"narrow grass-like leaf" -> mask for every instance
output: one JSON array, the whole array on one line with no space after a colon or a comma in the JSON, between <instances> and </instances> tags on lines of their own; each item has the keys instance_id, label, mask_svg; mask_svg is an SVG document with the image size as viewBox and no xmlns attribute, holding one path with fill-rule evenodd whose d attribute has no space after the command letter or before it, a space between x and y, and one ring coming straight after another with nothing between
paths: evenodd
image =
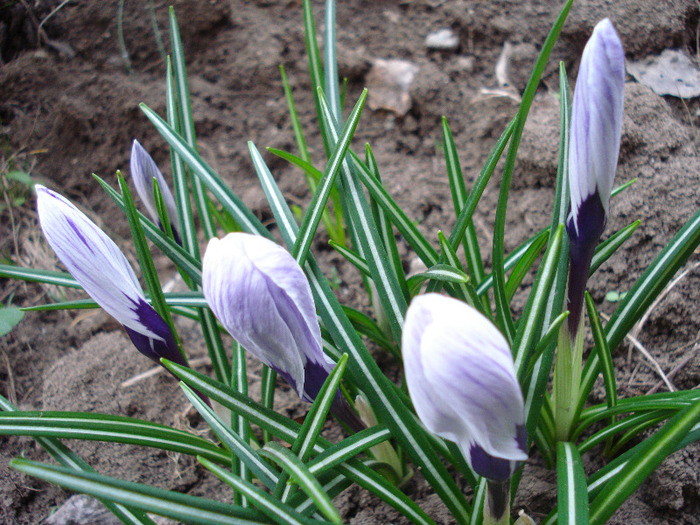
<instances>
[{"instance_id":1,"label":"narrow grass-like leaf","mask_svg":"<svg viewBox=\"0 0 700 525\"><path fill-rule=\"evenodd\" d=\"M265 365L263 365L261 381L261 405L268 409L273 409L274 405L274 398L277 374L276 371ZM267 429L263 429L263 433L262 440L263 444L271 440L271 434Z\"/></svg>"},{"instance_id":2,"label":"narrow grass-like leaf","mask_svg":"<svg viewBox=\"0 0 700 525\"><path fill-rule=\"evenodd\" d=\"M330 239L329 245L333 248L349 262L359 270L363 274L367 276L371 276L369 268L365 260L359 256L356 252L342 246Z\"/></svg>"},{"instance_id":3,"label":"narrow grass-like leaf","mask_svg":"<svg viewBox=\"0 0 700 525\"><path fill-rule=\"evenodd\" d=\"M300 158L309 163L310 158L307 145L294 101L291 88L288 81L284 66L280 65L279 67L283 88L289 111L292 128ZM308 179L307 180L310 186L312 181Z\"/></svg>"},{"instance_id":4,"label":"narrow grass-like leaf","mask_svg":"<svg viewBox=\"0 0 700 525\"><path fill-rule=\"evenodd\" d=\"M195 283L201 283L201 263L172 240L163 234L159 227L138 211L136 212L145 235L183 272ZM125 205L122 196L108 184L98 176L94 175L94 177L119 208L125 211Z\"/></svg>"},{"instance_id":5,"label":"narrow grass-like leaf","mask_svg":"<svg viewBox=\"0 0 700 525\"><path fill-rule=\"evenodd\" d=\"M529 272L544 246L547 244L548 236L542 235L533 241L527 250L515 265L506 283L506 296L510 302L525 276Z\"/></svg>"},{"instance_id":6,"label":"narrow grass-like leaf","mask_svg":"<svg viewBox=\"0 0 700 525\"><path fill-rule=\"evenodd\" d=\"M145 104L141 104L140 108L165 140L177 153L197 177L202 180L209 190L223 207L234 219L239 225L243 231L265 235L271 238L271 236L259 220L253 213L209 165L204 162L196 151L167 123Z\"/></svg>"},{"instance_id":7,"label":"narrow grass-like leaf","mask_svg":"<svg viewBox=\"0 0 700 525\"><path fill-rule=\"evenodd\" d=\"M393 274L387 264L388 256L381 241L362 187L349 162L343 160L341 168L341 179L353 227L351 232L355 234L360 246L360 253L364 255L371 272L373 282L376 287L394 339L400 340L404 314L407 307L407 303L397 279ZM339 124L335 122L322 93L319 93L323 116L334 147L343 139L339 134Z\"/></svg>"},{"instance_id":8,"label":"narrow grass-like leaf","mask_svg":"<svg viewBox=\"0 0 700 525\"><path fill-rule=\"evenodd\" d=\"M510 185L514 170L516 157L528 113L545 67L553 47L557 40L562 27L574 0L568 0L561 10L542 47L539 55L523 94L519 110L515 120L515 125L506 157L494 224L492 258L492 262L494 277L494 295L496 310L496 320L507 340L512 343L515 338L515 329L509 304L506 294L504 266L504 248L506 213Z\"/></svg>"},{"instance_id":9,"label":"narrow grass-like leaf","mask_svg":"<svg viewBox=\"0 0 700 525\"><path fill-rule=\"evenodd\" d=\"M148 247L142 227L137 215L134 202L127 184L120 172L117 172L118 183L122 193L122 200L125 205L124 209L128 222L132 238L143 277L153 307L163 319L169 327L179 352L187 364L187 358L168 308L165 301L160 283L150 251Z\"/></svg>"},{"instance_id":10,"label":"narrow grass-like leaf","mask_svg":"<svg viewBox=\"0 0 700 525\"><path fill-rule=\"evenodd\" d=\"M558 525L588 525L588 497L586 479L580 454L575 445L569 442L557 442L557 475L558 509Z\"/></svg>"},{"instance_id":11,"label":"narrow grass-like leaf","mask_svg":"<svg viewBox=\"0 0 700 525\"><path fill-rule=\"evenodd\" d=\"M336 122L342 123L342 110L340 98L338 67L336 57L336 47L335 0L326 0L325 16L324 49L324 89L331 111Z\"/></svg>"},{"instance_id":12,"label":"narrow grass-like leaf","mask_svg":"<svg viewBox=\"0 0 700 525\"><path fill-rule=\"evenodd\" d=\"M581 443L578 448L581 454L606 440L611 443L615 435L635 428L639 428L640 425L654 425L673 416L674 412L666 410L656 410L658 411L646 412L626 417L607 426L603 429L597 432ZM613 447L608 447L609 451Z\"/></svg>"},{"instance_id":13,"label":"narrow grass-like leaf","mask_svg":"<svg viewBox=\"0 0 700 525\"><path fill-rule=\"evenodd\" d=\"M697 211L677 233L643 273L622 300L606 325L605 330L609 348L614 351L625 336L681 267L694 252L700 243L700 211ZM597 377L600 369L600 360L596 354L588 358L584 369L581 384L578 411L580 412Z\"/></svg>"},{"instance_id":14,"label":"narrow grass-like leaf","mask_svg":"<svg viewBox=\"0 0 700 525\"><path fill-rule=\"evenodd\" d=\"M451 288L454 292L453 295L469 304L480 311L484 316L490 319L491 315L490 309L479 297L470 280L469 282L462 282L454 283ZM464 269L455 251L449 241L441 231L438 231L438 238L442 253L442 257L448 265L464 273Z\"/></svg>"},{"instance_id":15,"label":"narrow grass-like leaf","mask_svg":"<svg viewBox=\"0 0 700 525\"><path fill-rule=\"evenodd\" d=\"M343 129L341 134L333 136L333 152L327 164L326 168L302 221L292 254L302 266L304 262L329 197L331 190L334 186L336 177L339 173L362 112L367 95L366 88L360 96Z\"/></svg>"},{"instance_id":16,"label":"narrow grass-like leaf","mask_svg":"<svg viewBox=\"0 0 700 525\"><path fill-rule=\"evenodd\" d=\"M520 320L513 348L514 359L516 371L527 367L531 355L535 348L542 330L551 289L555 280L559 265L564 227L560 225L552 237L541 265L538 271L524 310Z\"/></svg>"},{"instance_id":17,"label":"narrow grass-like leaf","mask_svg":"<svg viewBox=\"0 0 700 525\"><path fill-rule=\"evenodd\" d=\"M396 344L387 338L384 333L379 327L375 321L365 314L350 307L343 306L343 310L358 333L367 337L385 349L392 353L397 359L401 360L400 352Z\"/></svg>"},{"instance_id":18,"label":"narrow grass-like leaf","mask_svg":"<svg viewBox=\"0 0 700 525\"><path fill-rule=\"evenodd\" d=\"M449 238L453 248L456 251L459 244L461 243L469 224L472 220L473 214L487 184L501 156L513 133L516 123L516 119L513 119L507 126L497 141L472 187L471 191L458 216Z\"/></svg>"},{"instance_id":19,"label":"narrow grass-like leaf","mask_svg":"<svg viewBox=\"0 0 700 525\"><path fill-rule=\"evenodd\" d=\"M599 244L592 260L589 275L591 275L613 254L620 248L625 241L631 237L631 236L641 223L642 222L638 220L616 232L607 239Z\"/></svg>"},{"instance_id":20,"label":"narrow grass-like leaf","mask_svg":"<svg viewBox=\"0 0 700 525\"><path fill-rule=\"evenodd\" d=\"M310 520L304 517L291 507L279 501L270 495L254 485L233 474L229 471L203 458L198 458L201 464L220 479L235 489L235 491L243 494L247 500L251 501L257 509L268 517L274 522L280 525L310 525L314 523L325 523Z\"/></svg>"},{"instance_id":21,"label":"narrow grass-like leaf","mask_svg":"<svg viewBox=\"0 0 700 525\"><path fill-rule=\"evenodd\" d=\"M319 128L323 141L326 157L330 156L332 149L328 134L327 125L321 116L322 113L318 89L324 87L323 69L317 42L315 24L313 16L313 12L310 0L303 0L303 14L305 35L306 49L309 62L311 85L311 91L313 95L318 119Z\"/></svg>"},{"instance_id":22,"label":"narrow grass-like leaf","mask_svg":"<svg viewBox=\"0 0 700 525\"><path fill-rule=\"evenodd\" d=\"M297 455L275 442L270 442L264 448L259 451L261 455L273 461L283 468L291 478L314 502L316 506L331 522L339 524L342 522L337 510L333 505L328 496L323 490L317 479L310 473L308 469Z\"/></svg>"},{"instance_id":23,"label":"narrow grass-like leaf","mask_svg":"<svg viewBox=\"0 0 700 525\"><path fill-rule=\"evenodd\" d=\"M274 412L259 405L252 400L233 391L225 385L188 368L163 360L164 365L189 385L238 414L243 416L250 422L270 431L275 436L289 443L293 443L297 439L300 425ZM370 491L403 514L414 523L435 525L434 523L418 506L384 478L369 469L360 462L353 459L336 466L336 470L350 478L354 482ZM332 445L322 437L320 437L314 448L315 453L320 453ZM413 424L416 434L420 431L419 426ZM396 411L401 410L401 405L390 408ZM414 435L414 439L419 440L420 436ZM395 404L402 405L397 398ZM407 428L412 419L406 424Z\"/></svg>"},{"instance_id":24,"label":"narrow grass-like leaf","mask_svg":"<svg viewBox=\"0 0 700 525\"><path fill-rule=\"evenodd\" d=\"M469 282L469 277L464 272L459 270L448 264L436 264L425 271L410 277L407 282L410 295L414 296L419 292L420 288L424 282L430 279L444 283L464 284Z\"/></svg>"},{"instance_id":25,"label":"narrow grass-like leaf","mask_svg":"<svg viewBox=\"0 0 700 525\"><path fill-rule=\"evenodd\" d=\"M446 117L442 116L442 129L447 173L455 212L458 217L467 199L467 192L453 136L449 127ZM472 282L480 282L484 277L484 267L473 222L471 219L467 224L464 240L464 248L469 272Z\"/></svg>"},{"instance_id":26,"label":"narrow grass-like leaf","mask_svg":"<svg viewBox=\"0 0 700 525\"><path fill-rule=\"evenodd\" d=\"M530 357L533 364L531 372L519 376L524 393L527 418L526 424L529 435L535 437L547 465L553 465L553 425L547 425L545 429L539 426L540 414L551 415L546 389L549 380L556 347L556 338L552 338L551 342L539 351L539 357ZM569 201L568 166L568 156L571 115L571 93L564 65L561 61L559 65L560 93L560 138L556 188L550 231L554 230L564 224L568 213ZM551 326L562 312L567 283L568 269L568 236L563 236L562 241L561 255L550 295L547 299L545 313L542 326ZM512 486L517 487L522 471L518 471ZM529 370L529 364L521 370Z\"/></svg>"},{"instance_id":27,"label":"narrow grass-like leaf","mask_svg":"<svg viewBox=\"0 0 700 525\"><path fill-rule=\"evenodd\" d=\"M33 411L0 412L0 435L22 435L123 443L173 451L189 455L202 455L218 463L229 464L230 458L226 452L205 439L186 432L158 424L132 418L113 415L75 412Z\"/></svg>"},{"instance_id":28,"label":"narrow grass-like leaf","mask_svg":"<svg viewBox=\"0 0 700 525\"><path fill-rule=\"evenodd\" d=\"M332 403L340 384L348 359L348 355L344 354L324 382L311 408L307 414L302 425L297 438L292 445L291 454L295 456L302 465L307 461L311 453L325 422ZM291 485L287 485L289 471L285 469L288 473L281 475L273 495L285 503L291 494Z\"/></svg>"},{"instance_id":29,"label":"narrow grass-like leaf","mask_svg":"<svg viewBox=\"0 0 700 525\"><path fill-rule=\"evenodd\" d=\"M306 464L311 474L317 476L339 464L359 454L372 447L385 441L391 437L390 432L384 427L375 426L361 431L353 435L330 447L320 454L315 457Z\"/></svg>"},{"instance_id":30,"label":"narrow grass-like leaf","mask_svg":"<svg viewBox=\"0 0 700 525\"><path fill-rule=\"evenodd\" d=\"M68 273L66 272L19 267L14 265L0 264L0 278L17 279L31 282L35 282L72 288L81 288L80 284Z\"/></svg>"},{"instance_id":31,"label":"narrow grass-like leaf","mask_svg":"<svg viewBox=\"0 0 700 525\"><path fill-rule=\"evenodd\" d=\"M264 515L258 512L211 500L131 482L116 479L94 473L77 472L66 468L38 463L22 459L14 459L9 463L13 469L60 486L70 490L109 500L186 523L198 525L251 525L266 522Z\"/></svg>"},{"instance_id":32,"label":"narrow grass-like leaf","mask_svg":"<svg viewBox=\"0 0 700 525\"><path fill-rule=\"evenodd\" d=\"M42 446L53 458L64 466L77 471L90 472L96 472L90 465L57 439L38 436L32 436L40 446ZM135 525L156 525L143 511L132 509L105 499L100 499L101 503L116 517L126 524ZM0 395L0 409L9 412L14 412L18 411L17 407L12 404L7 399Z\"/></svg>"},{"instance_id":33,"label":"narrow grass-like leaf","mask_svg":"<svg viewBox=\"0 0 700 525\"><path fill-rule=\"evenodd\" d=\"M182 382L181 386L187 397L196 409L203 417L211 429L216 435L229 449L234 454L247 466L264 485L271 489L274 488L278 478L278 474L264 461L262 461L249 444L223 422L213 410L202 401L192 389Z\"/></svg>"},{"instance_id":34,"label":"narrow grass-like leaf","mask_svg":"<svg viewBox=\"0 0 700 525\"><path fill-rule=\"evenodd\" d=\"M596 352L601 363L605 389L607 406L612 409L617 403L617 393L615 371L611 353L606 340L601 321L592 298L586 290L585 295L585 300ZM615 417L611 416L610 424L614 423Z\"/></svg>"},{"instance_id":35,"label":"narrow grass-like leaf","mask_svg":"<svg viewBox=\"0 0 700 525\"><path fill-rule=\"evenodd\" d=\"M169 8L169 17L176 92L179 103L181 128L187 142L194 152L198 150L188 84L184 54L174 7ZM206 239L216 236L216 232L211 217L208 212L210 201L205 191L203 181L195 177L192 181L193 194L199 213L200 223Z\"/></svg>"},{"instance_id":36,"label":"narrow grass-like leaf","mask_svg":"<svg viewBox=\"0 0 700 525\"><path fill-rule=\"evenodd\" d=\"M359 157L352 152L349 153L354 163L355 173L385 213L417 255L428 267L437 263L439 259L437 252L430 243L418 230L414 223L396 203L380 182L375 179L372 174Z\"/></svg>"},{"instance_id":37,"label":"narrow grass-like leaf","mask_svg":"<svg viewBox=\"0 0 700 525\"><path fill-rule=\"evenodd\" d=\"M384 211L373 197L370 194L370 206L373 217L388 256L388 263L406 298L409 296L405 272L402 263L393 229L391 222ZM377 163L370 146L366 143L365 150L365 164L370 172L379 183L381 183L381 177Z\"/></svg>"},{"instance_id":38,"label":"narrow grass-like leaf","mask_svg":"<svg viewBox=\"0 0 700 525\"><path fill-rule=\"evenodd\" d=\"M624 500L628 497L675 448L676 446L700 420L700 402L699 400L676 415L653 436L643 442L642 446L636 455L632 456L616 476L607 485L611 490L604 490L590 503L590 525L604 525Z\"/></svg>"}]
</instances>

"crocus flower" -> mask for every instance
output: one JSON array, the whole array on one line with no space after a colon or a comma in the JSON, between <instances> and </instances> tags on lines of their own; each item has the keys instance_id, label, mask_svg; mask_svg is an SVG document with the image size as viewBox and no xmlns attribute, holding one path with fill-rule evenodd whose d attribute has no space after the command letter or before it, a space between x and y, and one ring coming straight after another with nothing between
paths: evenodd
<instances>
[{"instance_id":1,"label":"crocus flower","mask_svg":"<svg viewBox=\"0 0 700 525\"><path fill-rule=\"evenodd\" d=\"M459 300L431 293L415 297L407 311L402 338L402 348L407 385L417 414L428 430L457 444L472 468L477 474L496 481L508 481L520 461L526 460L526 436L523 398L515 373L513 359L506 340L494 325L475 309Z\"/></svg>"},{"instance_id":2,"label":"crocus flower","mask_svg":"<svg viewBox=\"0 0 700 525\"><path fill-rule=\"evenodd\" d=\"M572 111L569 150L570 213L566 225L570 241L570 268L568 297L570 314L568 321L571 333L576 332L581 314L585 287L593 254L606 225L610 196L618 160L622 126L625 67L622 44L610 20L606 18L597 24L583 52L575 89Z\"/></svg>"},{"instance_id":3,"label":"crocus flower","mask_svg":"<svg viewBox=\"0 0 700 525\"><path fill-rule=\"evenodd\" d=\"M155 178L159 186L170 222L174 238L177 243L181 244L177 226L178 220L178 212L174 198L165 179L154 160L138 141L134 139L132 147L130 162L131 175L137 192L153 221L163 229L157 210L153 189L153 179Z\"/></svg>"},{"instance_id":4,"label":"crocus flower","mask_svg":"<svg viewBox=\"0 0 700 525\"><path fill-rule=\"evenodd\" d=\"M236 341L265 364L278 372L305 401L312 402L335 364L322 351L321 334L310 286L302 269L293 257L284 249L270 240L246 233L230 233L223 238L210 240L202 263L202 283L204 296L211 310ZM337 392L331 408L333 412L355 430L365 427L347 404L341 394Z\"/></svg>"},{"instance_id":5,"label":"crocus flower","mask_svg":"<svg viewBox=\"0 0 700 525\"><path fill-rule=\"evenodd\" d=\"M132 342L141 353L157 362L163 357L179 364L186 365L177 347L173 335L167 323L147 302L144 293L132 268L119 248L101 229L64 197L45 187L37 184L37 209L42 230L49 244L70 273L96 303L123 325Z\"/></svg>"}]
</instances>

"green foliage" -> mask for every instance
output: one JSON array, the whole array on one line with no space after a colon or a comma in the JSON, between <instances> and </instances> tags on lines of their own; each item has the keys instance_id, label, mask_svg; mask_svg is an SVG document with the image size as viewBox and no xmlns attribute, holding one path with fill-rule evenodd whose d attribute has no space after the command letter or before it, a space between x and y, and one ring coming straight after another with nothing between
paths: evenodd
<instances>
[{"instance_id":1,"label":"green foliage","mask_svg":"<svg viewBox=\"0 0 700 525\"><path fill-rule=\"evenodd\" d=\"M367 94L364 90L344 120L345 90L338 81L335 47L335 3L327 1L323 50L319 50L311 1L302 1L313 100L325 161L314 165L303 130L284 68L280 69L297 151L267 150L301 169L313 195L307 207L289 206L257 146L249 142L249 154L274 218L275 233L304 269L315 300L325 351L337 363L302 424L273 411L276 373L264 366L259 404L248 395L245 350L235 342L231 351L224 345L221 328L202 296L198 221L207 240L222 231L241 231L273 239L273 234L198 153L183 52L174 11L170 11L171 56L166 63L165 117L142 104L141 109L170 147L178 217L170 217L182 233L182 246L137 210L121 176L118 191L97 177L98 182L126 215L151 303L174 330L173 315L197 319L211 358L215 379L165 361L216 438L214 442L192 433L121 416L64 412L21 412L0 397L0 435L31 435L62 464L58 467L14 459L13 468L64 487L98 497L125 523L152 523L145 511L189 523L341 523L333 498L354 482L393 507L412 523L431 525L435 521L400 489L401 480L412 471L422 475L459 524L481 524L486 482L473 473L457 445L430 434L416 417L402 380L400 342L407 303L423 289L441 291L468 303L494 321L509 341L524 396L528 436L558 475L558 504L544 523L603 523L669 453L700 437L700 393L693 391L618 398L611 354L700 244L700 212L696 213L661 252L629 291L606 298L618 304L612 318L604 324L590 295L585 298L595 346L582 373L569 439L557 443L552 401L547 391L559 330L568 321L564 298L568 268L568 240L563 227L568 211L567 153L572 99L564 67L560 66L561 143L551 222L509 254L505 252L505 221L519 143L536 89L572 3L565 3L540 51L517 114L500 135L471 189L466 185L459 161L459 150L446 119L442 119L442 142L437 149L443 154L456 217L452 229L429 239L387 191L370 146L364 147L364 158L353 151L352 140L360 121ZM58 440L82 439L138 445L190 455L233 490L233 505L100 476ZM342 283L333 268L325 275L317 262L314 245L321 224L329 234L332 247L353 265L366 287L369 312L341 304L336 295ZM320 433L338 387L348 399L360 395L376 419L369 428L333 443ZM482 255L472 218L487 185L501 160L502 172L491 253ZM75 288L79 285L69 274L0 264L0 276ZM190 291L163 294L147 239L171 260ZM590 269L592 275L636 232L637 220L599 244ZM581 456L593 453L601 443L612 456L651 429L652 435L588 476L584 473ZM398 247L401 241L426 265L426 270L407 277ZM24 314L15 307L0 307L0 336L11 330ZM606 402L586 408L590 389L601 371L605 380ZM26 189L32 180L25 172L3 171L3 183ZM33 309L95 308L91 299L37 306ZM375 352L389 352L398 371L379 369ZM195 393L203 393L231 413L229 422ZM475 495L469 499L452 476L457 471ZM527 297L517 316L511 301L518 292ZM156 191L162 221L166 224L162 199ZM533 285L523 292L526 275L534 277ZM512 479L513 492L520 482L521 470ZM629 182L612 193L628 190Z\"/></svg>"}]
</instances>

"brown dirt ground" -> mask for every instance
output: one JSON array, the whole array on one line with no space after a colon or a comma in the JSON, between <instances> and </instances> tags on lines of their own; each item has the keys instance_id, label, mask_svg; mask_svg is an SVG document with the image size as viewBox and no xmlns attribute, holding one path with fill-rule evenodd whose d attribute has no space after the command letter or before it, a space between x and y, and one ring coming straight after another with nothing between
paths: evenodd
<instances>
[{"instance_id":1,"label":"brown dirt ground","mask_svg":"<svg viewBox=\"0 0 700 525\"><path fill-rule=\"evenodd\" d=\"M389 191L433 240L438 229L449 231L454 218L441 150L440 116L448 114L468 185L472 181L517 104L505 97L484 96L479 90L497 86L493 68L505 42L515 45L509 73L512 84L521 91L559 3L542 0L337 2L339 72L349 79L349 101L363 88L373 58L401 58L421 68L410 90L413 106L403 118L389 112L365 110L354 142L358 149L367 141L372 144ZM47 36L38 46L36 26L22 1L0 5L0 137L4 159L78 202L99 219L109 234L127 247L128 225L89 175L94 172L113 182L116 169L127 169L131 139L138 138L162 166L169 166L167 147L137 108L139 101L164 112L164 67L142 2L125 1L124 32L132 69L128 71L117 47L116 2L88 0L66 4L42 26ZM202 154L262 219L271 218L247 154L247 139L261 148L295 149L277 66L285 64L306 130L314 127L299 1L175 0L187 57L197 132ZM124 389L120 382L150 368L111 319L103 313L57 312L27 315L15 330L1 339L0 391L26 409L94 410L129 415L182 427L201 427L173 380L160 375ZM613 202L608 233L640 218L643 224L618 254L602 267L589 286L602 312L611 313L615 305L605 300L607 291L626 291L673 234L698 209L698 102L659 96L628 78L622 148L617 181L640 180ZM695 55L698 45L698 3L694 0L582 0L574 5L533 106L516 171L507 228L507 249L513 248L548 222L558 149L557 61L561 60L575 73L584 43L596 21L608 15L617 26L629 59L680 47ZM696 388L700 382L698 293L699 275L696 256L686 265L687 273L656 306L637 337L680 389ZM615 524L696 525L700 514L699 446L693 445L669 458L609 522ZM74 442L69 444L103 473L224 500L228 493L185 458L130 447ZM9 524L37 524L68 497L67 492L7 470L7 460L20 455L46 461L46 455L28 438L0 438L0 521ZM31 197L26 204L0 213L0 256L20 264L52 269L57 263L39 235ZM665 387L637 351L628 351L626 344L615 353L620 395L634 395ZM537 518L543 516L555 498L552 474L532 459L516 502ZM401 523L400 517L354 487L337 499L345 520L352 524ZM365 308L357 274L327 247L324 233L315 244L328 273L338 272L342 302ZM299 171L268 154L266 158L289 202L302 205L310 198ZM57 289L3 280L0 300L27 306L57 298ZM497 179L487 189L475 219L483 250L488 250L497 192ZM451 523L441 504L420 477L406 488L439 523ZM461 38L457 51L428 53L422 44L426 34L442 27L451 27ZM179 325L194 358L206 352L193 327L183 320ZM39 0L30 4L35 19L41 21L59 4L58 0ZM295 417L305 410L293 396L280 395L278 409ZM317 133L307 136L315 160L320 164L323 152ZM160 28L166 28L167 5L155 1ZM175 273L165 261L157 259L165 280ZM255 391L255 367L251 360L251 390ZM320 26L323 3L314 2ZM402 246L407 266L414 257Z\"/></svg>"}]
</instances>

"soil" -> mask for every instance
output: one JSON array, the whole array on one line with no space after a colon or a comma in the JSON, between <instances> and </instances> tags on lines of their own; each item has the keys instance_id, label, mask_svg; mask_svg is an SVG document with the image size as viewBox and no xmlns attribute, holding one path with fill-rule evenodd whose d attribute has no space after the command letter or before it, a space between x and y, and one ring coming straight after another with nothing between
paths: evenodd
<instances>
[{"instance_id":1,"label":"soil","mask_svg":"<svg viewBox=\"0 0 700 525\"><path fill-rule=\"evenodd\" d=\"M440 117L448 114L467 184L472 183L497 137L518 107L512 95L522 90L541 45L557 13L559 2L538 0L337 2L339 74L348 78L348 105L358 97L375 59L403 59L420 68L409 88L410 107L403 117L391 111L365 109L354 143L357 152L370 141L389 192L432 240L455 223L441 145ZM116 169L127 171L131 140L137 138L168 173L168 148L137 107L141 101L164 114L164 64L143 2L124 1L123 30L129 62L118 49L117 2L90 0L61 4L58 0L6 2L0 6L0 135L3 159L83 206L128 251L128 224L90 176L94 172L114 183ZM285 65L315 163L322 166L323 149L314 127L300 1L174 0L186 53L199 144L202 155L264 221L271 217L249 159L247 143L296 151L277 66ZM196 430L203 426L172 379L159 374L123 388L122 382L151 368L151 363L135 352L117 324L101 311L27 313L21 323L1 340L0 391L23 409L87 410L127 415ZM671 237L698 208L698 101L661 97L627 77L625 117L617 184L637 177L637 183L612 201L608 234L639 218L643 223L631 239L590 281L590 291L603 314L616 308L605 294L626 291ZM533 104L514 177L505 248L509 251L549 222L558 150L557 61L564 61L573 84L581 51L595 23L607 15L617 27L629 60L677 47L694 56L698 48L699 12L696 0L583 0L575 3ZM697 388L700 381L699 259L694 255L684 269L684 275L654 307L637 337L678 389ZM609 521L615 524L696 525L700 514L700 448L696 443L669 457ZM227 501L229 493L186 458L133 447L72 441L67 443L102 473ZM7 469L8 460L19 455L46 462L48 456L29 438L0 437L0 521L7 524L38 524L71 495L67 492ZM0 215L0 257L22 266L58 268L57 260L41 238L30 194L13 185ZM667 389L646 359L626 342L614 354L621 397ZM554 475L532 458L515 504L539 520L555 500ZM354 524L402 523L401 517L358 488L351 488L336 500L346 522ZM315 246L327 275L337 275L341 302L366 308L357 273L327 246L327 236L320 232ZM57 288L2 280L0 300L25 307L60 298ZM289 202L303 206L310 196L300 172L268 153L264 156ZM496 173L474 217L483 252L488 253L499 179ZM453 523L419 475L405 489L440 523ZM449 27L460 38L457 49L426 51L425 35ZM494 66L506 43L512 44L505 95L486 94L482 88L499 88ZM192 359L207 353L194 325L178 320ZM275 408L292 416L304 414L304 406L282 386ZM167 52L167 4L153 3ZM164 281L176 272L160 257L156 258ZM323 2L314 2L318 26L322 27ZM404 245L400 246L407 268L415 258ZM252 392L257 381L255 362L250 360ZM601 401L602 387L595 388L593 401ZM598 459L589 455L584 459L592 468Z\"/></svg>"}]
</instances>

